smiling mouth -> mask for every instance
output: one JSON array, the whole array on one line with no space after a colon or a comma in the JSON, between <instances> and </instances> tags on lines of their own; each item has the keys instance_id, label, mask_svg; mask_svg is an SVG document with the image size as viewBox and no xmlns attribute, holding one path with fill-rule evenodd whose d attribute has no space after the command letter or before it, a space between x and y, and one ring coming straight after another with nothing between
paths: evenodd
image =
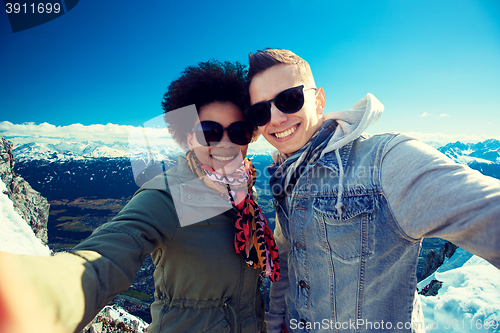
<instances>
[{"instance_id":1,"label":"smiling mouth","mask_svg":"<svg viewBox=\"0 0 500 333\"><path fill-rule=\"evenodd\" d=\"M229 156L223 156L211 155L213 159L217 160L218 161L225 162L233 160L237 156L239 155Z\"/></svg>"},{"instance_id":2,"label":"smiling mouth","mask_svg":"<svg viewBox=\"0 0 500 333\"><path fill-rule=\"evenodd\" d=\"M278 132L271 134L273 135L279 139L283 139L288 137L294 133L297 128L298 128L299 124L297 124L297 125L289 129L282 132Z\"/></svg>"}]
</instances>

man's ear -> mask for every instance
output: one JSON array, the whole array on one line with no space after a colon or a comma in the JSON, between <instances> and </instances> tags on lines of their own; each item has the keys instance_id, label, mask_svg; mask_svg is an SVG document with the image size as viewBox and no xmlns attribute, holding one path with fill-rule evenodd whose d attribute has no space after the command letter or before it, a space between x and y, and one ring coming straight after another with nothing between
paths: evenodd
<instances>
[{"instance_id":1,"label":"man's ear","mask_svg":"<svg viewBox=\"0 0 500 333\"><path fill-rule=\"evenodd\" d=\"M322 88L318 88L316 94L316 109L317 115L322 115L324 111L325 103L325 96L324 89Z\"/></svg>"}]
</instances>

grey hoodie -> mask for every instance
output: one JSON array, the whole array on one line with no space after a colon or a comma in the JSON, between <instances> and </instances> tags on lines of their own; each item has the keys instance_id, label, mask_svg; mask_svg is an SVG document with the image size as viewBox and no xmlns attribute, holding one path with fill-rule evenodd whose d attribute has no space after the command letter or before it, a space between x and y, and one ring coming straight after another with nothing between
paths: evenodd
<instances>
[{"instance_id":1,"label":"grey hoodie","mask_svg":"<svg viewBox=\"0 0 500 333\"><path fill-rule=\"evenodd\" d=\"M407 135L392 133L371 136L362 132L379 119L384 107L373 95L368 94L348 111L335 112L325 115L324 119L335 119L339 125L317 163L306 168L288 199L289 207L294 207L288 219L281 216L279 208L275 237L280 251L281 263L281 279L272 285L270 310L266 317L269 332L278 332L287 317L287 327L294 329L309 321L326 319L339 320L375 318L381 319L414 321L418 314L414 311L412 319L408 313L419 309L414 296L416 259L422 237L438 237L446 239L465 249L486 259L500 269L500 181L483 175L451 160L433 148ZM388 293L386 303L379 294L381 290L375 286L385 273L409 292L405 296ZM355 225L364 226L361 230L345 234L343 230ZM355 174L360 168L367 170L366 174ZM311 331L329 332L334 330L320 329ZM355 242L361 241L358 248L348 237Z\"/></svg>"}]
</instances>

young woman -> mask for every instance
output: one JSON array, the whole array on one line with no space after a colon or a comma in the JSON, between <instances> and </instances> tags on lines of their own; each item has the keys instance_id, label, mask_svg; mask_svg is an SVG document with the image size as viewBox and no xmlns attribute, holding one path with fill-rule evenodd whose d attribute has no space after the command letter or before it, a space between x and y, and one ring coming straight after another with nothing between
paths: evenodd
<instances>
[{"instance_id":1,"label":"young woman","mask_svg":"<svg viewBox=\"0 0 500 333\"><path fill-rule=\"evenodd\" d=\"M279 261L273 236L253 196L252 187L255 181L255 170L246 156L247 146L256 135L255 128L247 122L242 112L248 105L244 71L241 65L211 61L187 68L179 79L171 84L162 102L170 132L177 142L188 149L185 158L180 156L178 165L143 185L130 201L117 216L94 231L92 235L74 248L71 253L62 254L49 258L23 258L23 271L36 266L37 273L33 275L37 285L42 286L45 317L62 324L64 330L78 332L115 296L129 287L146 256L151 253L155 264L155 300L151 307L152 321L147 332L161 333L172 332L263 332L263 302L259 288L261 276L269 276L272 281L279 277Z\"/></svg>"}]
</instances>

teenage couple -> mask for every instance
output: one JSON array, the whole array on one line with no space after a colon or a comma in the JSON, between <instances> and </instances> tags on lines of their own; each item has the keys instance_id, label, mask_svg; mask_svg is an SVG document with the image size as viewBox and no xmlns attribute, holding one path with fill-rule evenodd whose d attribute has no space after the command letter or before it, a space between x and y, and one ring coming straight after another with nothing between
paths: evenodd
<instances>
[{"instance_id":1,"label":"teenage couple","mask_svg":"<svg viewBox=\"0 0 500 333\"><path fill-rule=\"evenodd\" d=\"M380 118L384 106L369 93L349 110L325 114L325 91L316 85L310 68L306 61L288 50L270 49L251 54L248 77L240 64L210 62L187 68L179 79L171 83L162 103L172 137L188 150L176 166L144 185L118 215L69 252L46 258L1 254L0 263L15 265L26 283L36 289L28 295L30 307L39 304L44 320L58 325L62 332L78 332L102 307L131 284L146 255L151 253L155 264L155 302L151 305L152 321L147 332L280 332L367 332L371 329L363 322L408 323L399 332L424 331L420 305L416 291L416 266L422 237L440 237L484 258L500 269L500 185L498 180L484 176L452 161L416 139L400 134L366 135L364 130ZM261 133L278 151L269 170L277 217L275 230L272 234L254 196L255 169L246 157L247 145ZM269 277L272 282L269 311L264 318L260 284L261 277ZM0 283L0 309L6 309L4 318L13 318L17 310L5 303L5 275ZM181 113L174 111L195 104L196 112Z\"/></svg>"}]
</instances>

